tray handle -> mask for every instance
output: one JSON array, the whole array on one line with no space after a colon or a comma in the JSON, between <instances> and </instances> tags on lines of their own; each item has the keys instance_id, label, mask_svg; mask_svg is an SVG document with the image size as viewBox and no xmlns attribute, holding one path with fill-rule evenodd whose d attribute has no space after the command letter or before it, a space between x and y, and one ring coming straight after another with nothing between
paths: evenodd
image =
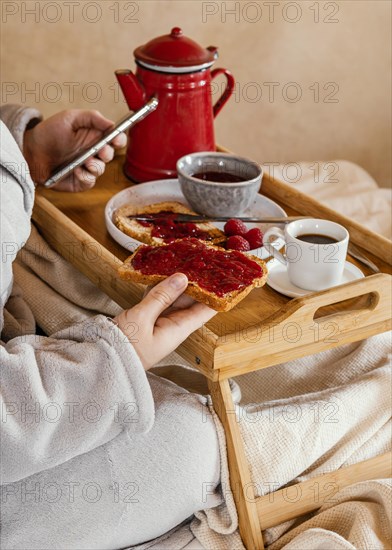
<instances>
[{"instance_id":1,"label":"tray handle","mask_svg":"<svg viewBox=\"0 0 392 550\"><path fill-rule=\"evenodd\" d=\"M293 322L297 321L306 326L313 323L319 323L327 321L337 322L342 329L348 324L357 328L371 324L369 317L370 312L374 323L382 320L386 320L391 317L391 275L381 273L366 277L362 279L310 295L294 299L288 303L288 307L278 313L275 322L282 322L289 319ZM331 306L343 301L367 295L371 295L369 302L366 307L333 313L315 319L316 311L325 306Z\"/></svg>"},{"instance_id":2,"label":"tray handle","mask_svg":"<svg viewBox=\"0 0 392 550\"><path fill-rule=\"evenodd\" d=\"M323 331L323 336L330 334L335 335L337 339L325 339L325 342L337 341L344 343L344 334L355 331L363 333L363 338L367 337L365 328L378 323L385 323L385 331L389 328L391 316L391 276L385 273L379 273L365 278L320 292L291 300L285 307L272 316L265 320L259 328L266 326L273 326L285 333L291 325L295 327L300 327L302 345L306 345L314 341L315 336L314 331L319 327ZM315 319L316 311L325 306L331 306L352 298L357 298L368 295L371 297L364 307L329 313Z\"/></svg>"},{"instance_id":3,"label":"tray handle","mask_svg":"<svg viewBox=\"0 0 392 550\"><path fill-rule=\"evenodd\" d=\"M224 334L218 338L214 356L214 370L218 370L220 380L278 364L348 343L364 339L391 329L391 275L380 273L327 290L291 300L278 311L259 323L249 325L244 321L244 326L237 327L235 332ZM335 310L333 306L347 300L366 296L368 299L346 304ZM315 318L319 309L327 306L332 308L319 317Z\"/></svg>"}]
</instances>

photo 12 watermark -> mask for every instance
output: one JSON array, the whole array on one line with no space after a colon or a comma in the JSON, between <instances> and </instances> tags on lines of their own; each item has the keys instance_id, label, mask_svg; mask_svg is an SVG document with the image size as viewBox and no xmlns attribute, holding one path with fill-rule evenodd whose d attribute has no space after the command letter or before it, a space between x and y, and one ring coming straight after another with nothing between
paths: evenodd
<instances>
[{"instance_id":1,"label":"photo 12 watermark","mask_svg":"<svg viewBox=\"0 0 392 550\"><path fill-rule=\"evenodd\" d=\"M82 101L90 105L94 105L98 103L103 99L109 99L112 104L122 103L126 107L126 102L124 98L119 85L116 81L106 86L99 82L95 81L89 81L85 82L77 81L50 81L44 82L38 81L30 82L1 81L1 103L5 104L10 102L22 104L41 103L55 104L61 102L71 106L76 106Z\"/></svg>"},{"instance_id":2,"label":"photo 12 watermark","mask_svg":"<svg viewBox=\"0 0 392 550\"><path fill-rule=\"evenodd\" d=\"M136 402L128 402L100 403L95 399L90 399L86 402L68 401L61 402L51 401L46 402L40 401L2 401L0 411L2 425L13 424L15 421L21 424L27 424L33 426L42 423L55 424L64 423L77 426L81 423L96 424L102 422L106 424L110 421L116 424L134 424L139 422L139 409Z\"/></svg>"},{"instance_id":3,"label":"photo 12 watermark","mask_svg":"<svg viewBox=\"0 0 392 550\"><path fill-rule=\"evenodd\" d=\"M210 1L201 3L201 17L202 23L214 22L229 23L241 23L256 24L267 23L272 24L277 22L281 22L291 24L296 24L303 20L310 21L316 24L336 24L340 22L339 14L341 7L337 2L329 1L304 2L286 1Z\"/></svg>"},{"instance_id":4,"label":"photo 12 watermark","mask_svg":"<svg viewBox=\"0 0 392 550\"><path fill-rule=\"evenodd\" d=\"M263 161L261 164L265 173L269 179L279 179L291 185L298 183L306 176L307 181L311 181L317 184L334 184L340 181L337 176L340 170L338 161L327 161L323 162L317 161L308 163L288 162L282 164L276 161Z\"/></svg>"},{"instance_id":5,"label":"photo 12 watermark","mask_svg":"<svg viewBox=\"0 0 392 550\"><path fill-rule=\"evenodd\" d=\"M229 487L226 483L222 482L221 487L222 494L227 496L233 494L238 498L244 497L247 502L256 502L259 497L265 496L270 504L279 502L286 503L298 503L305 500L308 506L310 502L318 507L324 504L334 504L338 501L334 496L341 490L337 482L328 480L320 481L316 481L306 484L295 484L282 487L282 482L266 480L262 482L256 482L252 481L242 485L239 483L232 483ZM216 490L213 483L204 482L202 488L202 501L207 502L209 497L215 494Z\"/></svg>"},{"instance_id":6,"label":"photo 12 watermark","mask_svg":"<svg viewBox=\"0 0 392 550\"><path fill-rule=\"evenodd\" d=\"M333 81L328 81L322 82L316 81L303 83L294 81L281 82L279 81L262 81L264 82L250 81L242 82L237 80L234 86L232 96L232 100L236 103L242 102L255 104L260 103L272 104L282 102L294 104L303 101L317 103L334 104L339 103L339 95L340 87L338 83ZM213 97L224 94L225 88L225 83L214 80L211 83L211 90Z\"/></svg>"},{"instance_id":7,"label":"photo 12 watermark","mask_svg":"<svg viewBox=\"0 0 392 550\"><path fill-rule=\"evenodd\" d=\"M11 504L16 501L20 503L29 505L46 503L73 504L78 503L91 504L95 504L102 500L112 504L120 503L123 504L139 504L138 494L140 491L140 485L134 481L125 481L121 482L115 481L111 483L103 484L94 480L80 482L75 480L64 481L60 483L55 481L43 482L22 480L20 482L5 484L0 487L0 502L4 505L8 503Z\"/></svg>"},{"instance_id":8,"label":"photo 12 watermark","mask_svg":"<svg viewBox=\"0 0 392 550\"><path fill-rule=\"evenodd\" d=\"M305 430L311 428L318 428L324 424L338 424L342 418L345 410L337 397L332 396L327 400L316 400L303 403L298 402L265 404L255 403L235 404L231 407L214 402L215 411L221 416L232 417L237 424L244 423L248 425L262 424L267 427L273 424L290 429L290 425L299 424L301 421ZM208 408L203 406L201 410L202 423L208 422L211 416L211 412Z\"/></svg>"},{"instance_id":9,"label":"photo 12 watermark","mask_svg":"<svg viewBox=\"0 0 392 550\"><path fill-rule=\"evenodd\" d=\"M132 24L136 24L140 22L140 2L120 1L111 2L111 1L37 1L29 0L25 1L6 1L0 2L1 16L2 23L7 23L15 21L23 24L28 23L47 23L47 24L84 22L90 24L105 22Z\"/></svg>"}]
</instances>

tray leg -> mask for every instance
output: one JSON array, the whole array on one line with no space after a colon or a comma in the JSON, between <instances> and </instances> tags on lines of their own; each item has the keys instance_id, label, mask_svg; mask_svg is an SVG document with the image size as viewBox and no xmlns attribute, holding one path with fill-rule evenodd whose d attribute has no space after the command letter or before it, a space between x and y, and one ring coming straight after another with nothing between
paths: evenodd
<instances>
[{"instance_id":1,"label":"tray leg","mask_svg":"<svg viewBox=\"0 0 392 550\"><path fill-rule=\"evenodd\" d=\"M242 438L237 420L235 414L235 407L233 401L228 379L216 382L208 380L209 387L215 411L218 415L224 427L226 436L231 488L234 496L239 520L239 528L241 537L244 544L248 550L263 550L264 548L261 529L257 511L256 500L245 454Z\"/></svg>"}]
</instances>

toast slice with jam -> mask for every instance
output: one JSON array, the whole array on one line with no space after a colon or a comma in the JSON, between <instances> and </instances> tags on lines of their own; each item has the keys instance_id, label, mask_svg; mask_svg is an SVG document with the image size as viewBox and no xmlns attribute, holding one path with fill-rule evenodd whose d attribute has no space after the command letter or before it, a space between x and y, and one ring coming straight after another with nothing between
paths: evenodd
<instances>
[{"instance_id":1,"label":"toast slice with jam","mask_svg":"<svg viewBox=\"0 0 392 550\"><path fill-rule=\"evenodd\" d=\"M160 245L182 238L193 237L214 244L218 244L227 240L223 232L222 232L211 223L190 223L176 222L175 219L178 214L196 214L193 211L181 203L173 201L167 201L145 206L125 205L117 209L113 216L113 220L116 226L127 235L145 244ZM129 217L136 215L151 217L151 221L146 221L136 220Z\"/></svg>"},{"instance_id":2,"label":"toast slice with jam","mask_svg":"<svg viewBox=\"0 0 392 550\"><path fill-rule=\"evenodd\" d=\"M267 268L264 261L256 257L232 250L227 250L209 243L193 238L184 238L161 246L141 245L124 263L119 269L119 274L122 279L130 280L148 285L154 285L174 273L181 272L187 275L189 283L185 292L197 301L204 303L217 311L229 311L248 295L251 290L264 285L267 278Z\"/></svg>"}]
</instances>

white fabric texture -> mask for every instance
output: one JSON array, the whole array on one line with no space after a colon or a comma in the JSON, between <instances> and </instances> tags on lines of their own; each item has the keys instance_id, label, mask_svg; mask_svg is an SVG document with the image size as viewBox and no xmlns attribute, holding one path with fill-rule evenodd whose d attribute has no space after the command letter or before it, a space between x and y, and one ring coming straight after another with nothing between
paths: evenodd
<instances>
[{"instance_id":1,"label":"white fabric texture","mask_svg":"<svg viewBox=\"0 0 392 550\"><path fill-rule=\"evenodd\" d=\"M13 276L12 271L12 265L17 253L29 236L30 230L30 220L34 199L34 186L26 169L26 163L8 128L0 120L0 175L1 179L0 192L1 206L0 231L2 243L0 273L1 280L0 297L0 332L3 326L3 308L11 293Z\"/></svg>"},{"instance_id":2,"label":"white fabric texture","mask_svg":"<svg viewBox=\"0 0 392 550\"><path fill-rule=\"evenodd\" d=\"M108 550L124 548L158 536L173 529L203 506L217 506L222 500L217 488L220 476L219 451L215 424L206 406L206 398L186 391L173 383L148 373L148 378L154 400L155 418L151 429L143 433L128 433L124 431L106 443L61 464L19 481L3 486L1 544L2 549L69 550ZM133 426L138 426L135 410L119 403L118 416L127 415L124 421ZM186 538L182 532L173 533L174 540L184 545L192 539L188 526ZM208 499L203 498L203 488L207 484L210 490ZM101 420L89 425L96 426Z\"/></svg>"},{"instance_id":3,"label":"white fabric texture","mask_svg":"<svg viewBox=\"0 0 392 550\"><path fill-rule=\"evenodd\" d=\"M30 177L28 166L22 154L24 133L27 127L35 124L41 120L41 114L36 109L27 109L14 105L0 106L0 169L1 187L0 204L1 208L0 227L1 242L2 246L1 253L0 279L1 283L0 304L0 334L3 327L3 314L4 306L10 296L12 288L12 264L17 254L29 236L30 230L30 220L34 199L34 185Z\"/></svg>"}]
</instances>

